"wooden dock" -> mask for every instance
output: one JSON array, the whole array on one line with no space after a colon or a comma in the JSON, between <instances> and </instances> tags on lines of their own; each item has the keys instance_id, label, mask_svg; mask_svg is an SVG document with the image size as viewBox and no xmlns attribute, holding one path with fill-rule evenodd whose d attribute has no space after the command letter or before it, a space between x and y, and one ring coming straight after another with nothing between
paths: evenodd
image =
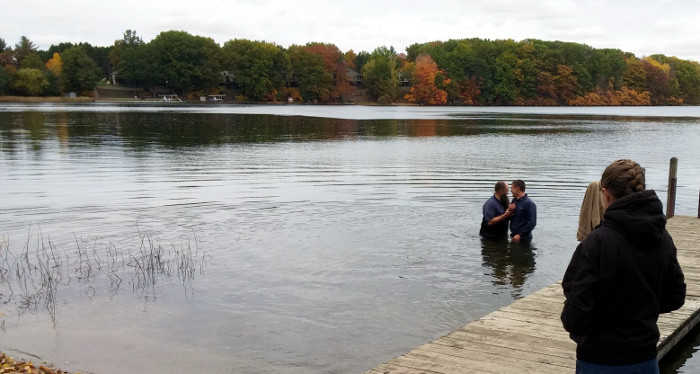
<instances>
[{"instance_id":1,"label":"wooden dock","mask_svg":"<svg viewBox=\"0 0 700 374\"><path fill-rule=\"evenodd\" d=\"M560 281L541 290L514 302L444 336L423 345L403 355L370 370L364 374L500 373L573 373L575 369L575 345L563 328L560 319L564 298ZM660 316L658 323L661 335L658 347L658 355L660 359L700 321L700 218L677 216L668 220L667 228L673 238L678 250L678 258L685 275L685 279L688 286L685 305L678 311Z\"/></svg>"}]
</instances>

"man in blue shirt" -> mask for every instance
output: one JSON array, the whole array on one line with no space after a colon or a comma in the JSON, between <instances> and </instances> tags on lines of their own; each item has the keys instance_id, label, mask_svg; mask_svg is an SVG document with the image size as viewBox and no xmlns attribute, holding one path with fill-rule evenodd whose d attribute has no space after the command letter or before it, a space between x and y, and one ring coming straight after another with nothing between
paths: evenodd
<instances>
[{"instance_id":1,"label":"man in blue shirt","mask_svg":"<svg viewBox=\"0 0 700 374\"><path fill-rule=\"evenodd\" d=\"M513 214L512 208L509 208L508 199L508 187L505 182L499 181L494 185L495 194L485 202L482 209L483 215L480 232L481 237L492 239L507 237L508 229L508 220Z\"/></svg>"},{"instance_id":2,"label":"man in blue shirt","mask_svg":"<svg viewBox=\"0 0 700 374\"><path fill-rule=\"evenodd\" d=\"M528 241L532 239L532 231L536 225L536 204L529 198L525 192L526 188L524 181L520 180L514 180L511 185L511 193L514 197L511 203L516 205L510 223L511 239L516 242L521 241Z\"/></svg>"}]
</instances>

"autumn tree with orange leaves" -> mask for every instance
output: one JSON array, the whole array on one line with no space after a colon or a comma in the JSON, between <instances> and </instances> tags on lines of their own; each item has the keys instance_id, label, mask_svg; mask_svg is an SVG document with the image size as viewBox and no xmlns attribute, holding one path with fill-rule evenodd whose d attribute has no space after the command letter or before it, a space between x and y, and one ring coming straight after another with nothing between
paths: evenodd
<instances>
[{"instance_id":1,"label":"autumn tree with orange leaves","mask_svg":"<svg viewBox=\"0 0 700 374\"><path fill-rule=\"evenodd\" d=\"M342 53L338 47L333 44L319 43L308 43L303 49L307 52L321 56L327 71L333 78L333 85L330 91L330 98L334 99L338 99L349 92L352 88L348 79L347 74L348 64L343 53Z\"/></svg>"},{"instance_id":2,"label":"autumn tree with orange leaves","mask_svg":"<svg viewBox=\"0 0 700 374\"><path fill-rule=\"evenodd\" d=\"M439 71L437 64L429 55L424 54L417 57L415 64L414 82L410 89L409 94L405 95L406 100L413 103L433 105L441 105L447 103L447 91L438 88L435 82L435 78Z\"/></svg>"}]
</instances>

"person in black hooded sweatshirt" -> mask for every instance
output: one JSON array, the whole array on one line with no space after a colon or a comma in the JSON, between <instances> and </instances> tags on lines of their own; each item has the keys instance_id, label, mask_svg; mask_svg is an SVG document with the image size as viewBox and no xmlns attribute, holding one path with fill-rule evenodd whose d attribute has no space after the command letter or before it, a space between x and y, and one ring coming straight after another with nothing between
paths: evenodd
<instances>
[{"instance_id":1,"label":"person in black hooded sweatshirt","mask_svg":"<svg viewBox=\"0 0 700 374\"><path fill-rule=\"evenodd\" d=\"M684 304L686 288L684 277L676 256L676 248L671 237L665 228L666 221L661 202L653 190L645 190L644 170L633 160L618 160L607 166L601 177L601 198L604 209L603 221L577 246L563 279L562 286L566 299L561 317L563 325L577 345L576 373L659 373L656 347L659 337L657 320L660 313L667 313L679 308Z\"/></svg>"}]
</instances>

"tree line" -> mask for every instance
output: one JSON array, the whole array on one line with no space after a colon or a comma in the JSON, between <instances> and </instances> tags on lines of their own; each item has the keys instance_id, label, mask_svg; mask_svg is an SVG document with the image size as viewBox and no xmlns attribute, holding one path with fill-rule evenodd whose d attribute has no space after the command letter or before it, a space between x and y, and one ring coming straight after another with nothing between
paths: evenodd
<instances>
[{"instance_id":1,"label":"tree line","mask_svg":"<svg viewBox=\"0 0 700 374\"><path fill-rule=\"evenodd\" d=\"M150 89L165 87L187 97L226 92L239 101L264 102L286 101L290 97L299 102L340 102L357 89L364 89L373 101L383 104L405 102L430 105L700 105L700 66L697 62L659 54L638 58L634 54L616 49L598 49L579 43L530 39L519 41L510 40L464 39L411 44L404 53L397 53L393 47L379 47L371 52L341 51L335 44L311 43L284 48L271 42L233 39L219 45L213 39L190 34L184 31L164 31L147 43L133 30L127 30L111 47L96 47L86 43L53 45L47 50L38 50L32 41L23 36L13 48L0 38L0 94L48 96L72 92L85 93L95 89L97 82L115 80L122 85Z\"/></svg>"}]
</instances>

